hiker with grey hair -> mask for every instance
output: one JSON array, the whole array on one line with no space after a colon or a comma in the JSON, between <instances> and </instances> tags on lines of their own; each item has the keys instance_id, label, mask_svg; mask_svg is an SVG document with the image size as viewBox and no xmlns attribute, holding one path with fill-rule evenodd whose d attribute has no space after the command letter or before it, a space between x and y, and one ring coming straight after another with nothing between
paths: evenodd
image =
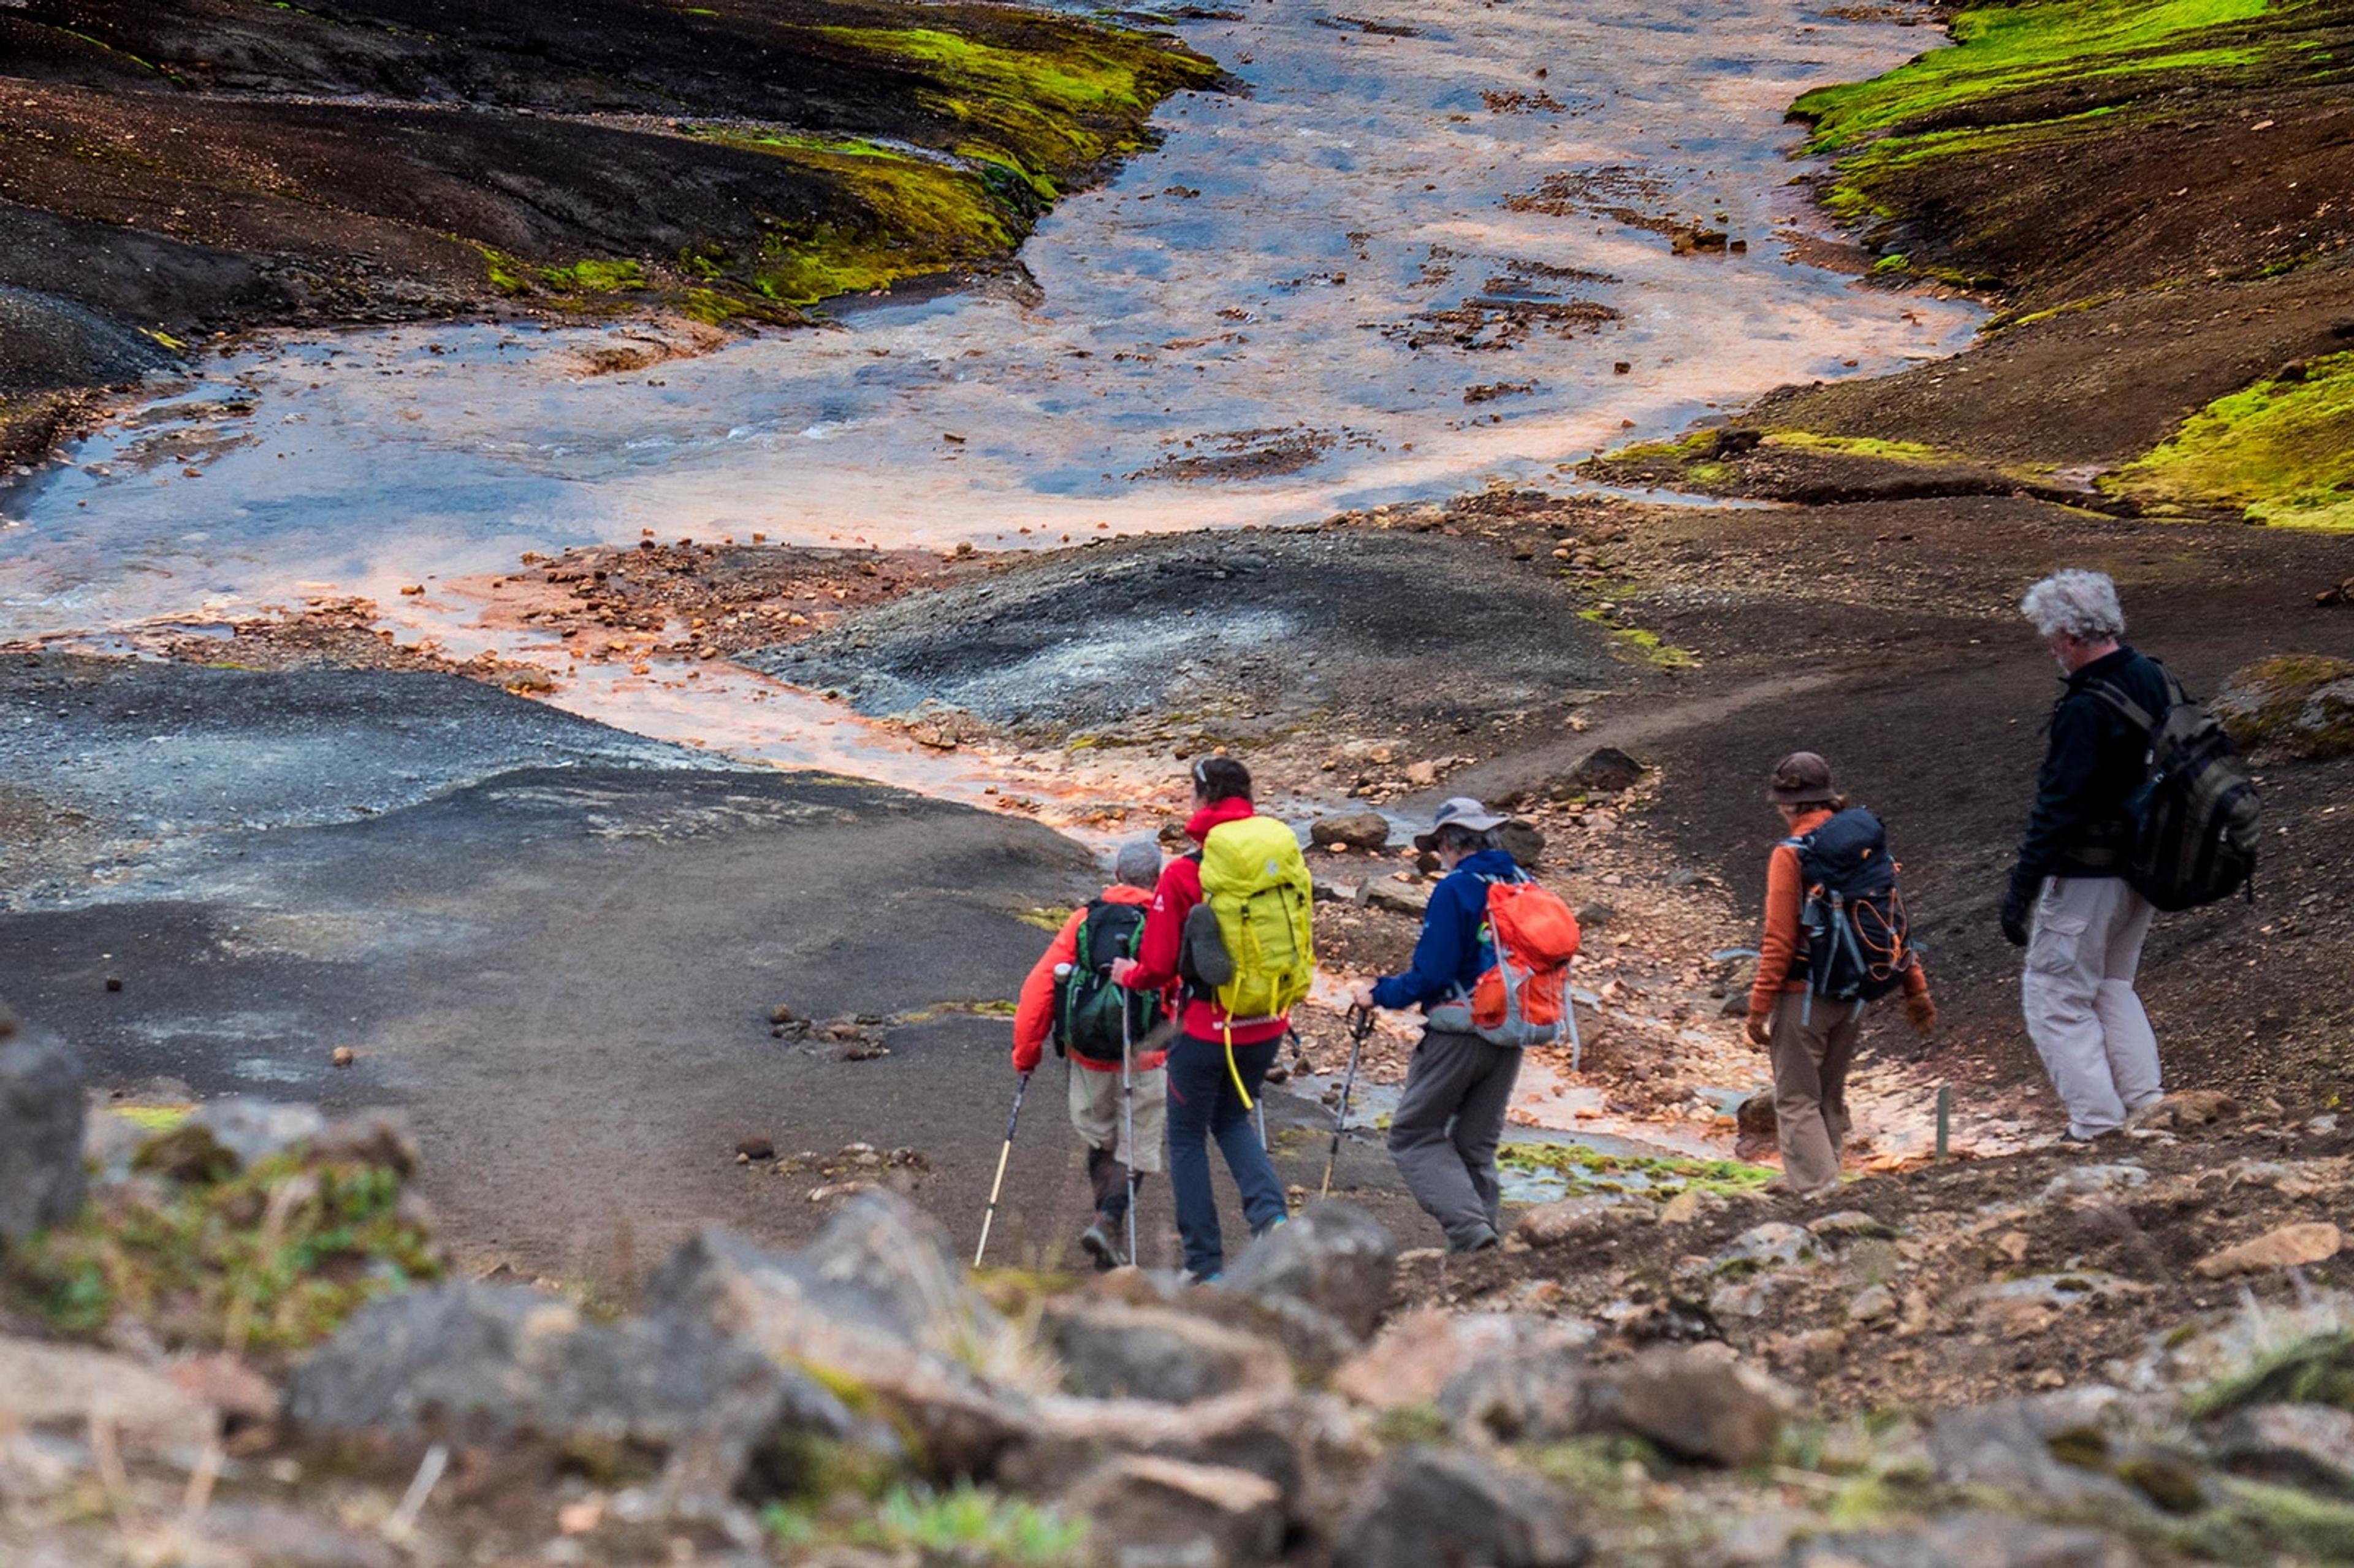
<instances>
[{"instance_id":1,"label":"hiker with grey hair","mask_svg":"<svg viewBox=\"0 0 2354 1568\"><path fill-rule=\"evenodd\" d=\"M1078 1240L1100 1270L1129 1261L1119 1241L1142 1173L1161 1170L1167 1099L1164 1049L1143 1050L1146 1035L1166 1012L1162 998L1129 991L1110 982L1112 963L1134 957L1161 868L1161 852L1149 840L1123 845L1115 862L1115 880L1095 899L1073 912L1023 985L1015 1019L1012 1065L1023 1075L1038 1066L1049 1038L1069 1063L1069 1113L1085 1146L1095 1207L1094 1221Z\"/></svg>"},{"instance_id":2,"label":"hiker with grey hair","mask_svg":"<svg viewBox=\"0 0 2354 1568\"><path fill-rule=\"evenodd\" d=\"M2000 911L2001 928L2011 943L2026 948L2021 1001L2028 1031L2069 1117L2069 1138L2083 1142L2119 1130L2156 1107L2163 1097L2158 1043L2134 987L2137 964L2155 909L2125 878L2125 862L2136 831L2129 803L2144 785L2153 736L2126 714L2165 715L2174 699L2174 685L2160 666L2123 642L2126 620L2112 579L2098 572L2070 568L2033 584L2020 604L2060 666L2063 686L2052 710L2035 800Z\"/></svg>"}]
</instances>

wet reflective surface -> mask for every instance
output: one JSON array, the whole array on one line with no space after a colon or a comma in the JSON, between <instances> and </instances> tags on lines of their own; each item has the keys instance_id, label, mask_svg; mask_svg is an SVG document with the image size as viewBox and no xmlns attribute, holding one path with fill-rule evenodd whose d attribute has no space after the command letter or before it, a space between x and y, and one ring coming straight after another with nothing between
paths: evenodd
<instances>
[{"instance_id":1,"label":"wet reflective surface","mask_svg":"<svg viewBox=\"0 0 2354 1568\"><path fill-rule=\"evenodd\" d=\"M10 500L0 542L0 636L99 630L151 617L236 615L328 589L371 595L412 632L451 618L398 598L398 586L511 566L519 551L658 534L804 542L1040 544L1109 532L1313 519L1347 505L1453 493L1494 480L1543 482L1600 444L1665 432L1787 381L1862 373L1958 346L1976 319L1965 305L1873 290L1794 260L1781 231L1804 220L1783 108L1808 85L1870 75L1936 41L1929 30L1831 19L1781 0L1670 5L1462 0L1341 15L1236 0L1235 19L1184 22L1183 34L1248 83L1248 95L1183 95L1161 110L1166 145L1135 159L1110 187L1066 199L1022 253L1036 289L1000 286L916 302L863 304L834 328L753 340L620 374L587 375L589 353L659 334L639 327L457 326L281 336L207 361L203 382L107 429ZM1727 249L1674 254L1669 229L1721 231Z\"/></svg>"}]
</instances>

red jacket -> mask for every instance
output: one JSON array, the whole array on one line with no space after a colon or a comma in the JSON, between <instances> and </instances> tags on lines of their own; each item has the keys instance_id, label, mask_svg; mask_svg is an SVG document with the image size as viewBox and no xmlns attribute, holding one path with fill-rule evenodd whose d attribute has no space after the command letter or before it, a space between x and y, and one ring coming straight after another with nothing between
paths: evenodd
<instances>
[{"instance_id":1,"label":"red jacket","mask_svg":"<svg viewBox=\"0 0 2354 1568\"><path fill-rule=\"evenodd\" d=\"M1054 1026L1057 982L1054 971L1057 965L1072 962L1076 956L1077 933L1087 913L1084 905L1070 916L1044 954L1026 977L1020 994L1013 1029L1013 1067L1018 1072L1031 1072L1040 1064ZM1141 906L1152 900L1153 894L1120 883L1106 887L1100 896L1108 902ZM1077 1067L1098 1072L1119 1073L1121 1065L1075 1054L1067 1058ZM1165 1049L1133 1055L1133 1069L1145 1072L1161 1066L1165 1059Z\"/></svg>"},{"instance_id":2,"label":"red jacket","mask_svg":"<svg viewBox=\"0 0 2354 1568\"><path fill-rule=\"evenodd\" d=\"M1177 982L1182 931L1186 916L1204 898L1199 861L1189 856L1174 859L1164 867L1149 912L1138 955L1139 969L1128 980L1132 989L1161 991ZM1184 1033L1199 1040L1225 1043L1225 1014L1211 996L1188 998L1180 1022ZM1218 824L1252 818L1257 814L1249 800L1230 798L1204 808L1188 821L1187 831L1199 845ZM1234 1026L1230 1041L1238 1046L1279 1039L1288 1028L1288 1017Z\"/></svg>"}]
</instances>

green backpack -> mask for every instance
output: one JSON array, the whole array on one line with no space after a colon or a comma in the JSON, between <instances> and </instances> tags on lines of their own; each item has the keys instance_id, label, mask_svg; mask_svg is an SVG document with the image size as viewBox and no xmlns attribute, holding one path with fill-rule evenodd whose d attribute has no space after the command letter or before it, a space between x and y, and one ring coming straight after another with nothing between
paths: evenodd
<instances>
[{"instance_id":1,"label":"green backpack","mask_svg":"<svg viewBox=\"0 0 2354 1568\"><path fill-rule=\"evenodd\" d=\"M1233 969L1231 978L1214 991L1214 999L1231 1023L1245 1024L1281 1019L1309 993L1314 972L1311 919L1312 881L1291 829L1273 818L1255 816L1217 825L1205 836L1201 855L1201 883Z\"/></svg>"},{"instance_id":2,"label":"green backpack","mask_svg":"<svg viewBox=\"0 0 2354 1568\"><path fill-rule=\"evenodd\" d=\"M1056 997L1055 1040L1058 1054L1074 1054L1098 1062L1119 1063L1123 1053L1123 1005L1127 1011L1127 1043L1140 1044L1160 1021L1159 999L1155 995L1129 991L1109 981L1109 967L1115 959L1137 957L1146 916L1145 906L1099 898L1090 902L1076 931L1074 960Z\"/></svg>"}]
</instances>

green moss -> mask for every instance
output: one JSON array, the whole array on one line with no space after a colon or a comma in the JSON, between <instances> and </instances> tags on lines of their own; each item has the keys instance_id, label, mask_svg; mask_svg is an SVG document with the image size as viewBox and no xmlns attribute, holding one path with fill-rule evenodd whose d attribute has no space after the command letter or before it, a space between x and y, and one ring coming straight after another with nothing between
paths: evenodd
<instances>
[{"instance_id":1,"label":"green moss","mask_svg":"<svg viewBox=\"0 0 2354 1568\"><path fill-rule=\"evenodd\" d=\"M400 1177L390 1169L360 1163L309 1164L298 1150L214 1181L164 1181L159 1193L130 1187L105 1193L71 1224L44 1233L8 1255L0 1293L65 1335L94 1335L120 1315L142 1322L167 1347L212 1348L233 1340L256 1349L296 1350L322 1340L367 1299L440 1275L440 1264L421 1224L399 1213Z\"/></svg>"},{"instance_id":2,"label":"green moss","mask_svg":"<svg viewBox=\"0 0 2354 1568\"><path fill-rule=\"evenodd\" d=\"M2186 1403L2186 1414L2194 1420L2208 1420L2250 1405L2278 1403L2325 1404L2354 1412L2354 1332L2342 1330L2314 1335L2261 1354L2246 1367L2226 1374L2193 1394Z\"/></svg>"},{"instance_id":3,"label":"green moss","mask_svg":"<svg viewBox=\"0 0 2354 1568\"><path fill-rule=\"evenodd\" d=\"M1797 429L1777 429L1766 434L1761 444L1784 450L1872 459L1892 462L1914 464L1946 464L1968 461L1965 457L1923 443L1829 434Z\"/></svg>"},{"instance_id":4,"label":"green moss","mask_svg":"<svg viewBox=\"0 0 2354 1568\"><path fill-rule=\"evenodd\" d=\"M1043 1568L1081 1562L1087 1538L1087 1521L1064 1516L1058 1510L978 1487L968 1481L945 1491L922 1487L895 1486L849 1519L822 1506L823 1499L770 1504L762 1516L764 1526L778 1544L799 1552L832 1545L863 1547L928 1563L988 1563Z\"/></svg>"},{"instance_id":5,"label":"green moss","mask_svg":"<svg viewBox=\"0 0 2354 1568\"><path fill-rule=\"evenodd\" d=\"M112 1114L146 1130L156 1132L169 1131L178 1127L193 1113L195 1106L184 1105L153 1105L110 1107Z\"/></svg>"},{"instance_id":6,"label":"green moss","mask_svg":"<svg viewBox=\"0 0 2354 1568\"><path fill-rule=\"evenodd\" d=\"M1629 1156L1606 1153L1582 1144L1545 1142L1512 1142L1504 1145L1498 1153L1499 1166L1520 1173L1558 1178L1571 1195L1604 1190L1640 1191L1663 1199L1691 1189L1730 1192L1752 1190L1775 1177L1776 1171L1734 1160Z\"/></svg>"},{"instance_id":7,"label":"green moss","mask_svg":"<svg viewBox=\"0 0 2354 1568\"><path fill-rule=\"evenodd\" d=\"M2034 0L2028 4L1972 6L1958 13L1952 25L1953 48L1930 51L1897 69L1868 81L1818 90L1798 99L1794 112L1816 123L1811 150L1832 151L1908 122L1923 122L1987 100L2062 82L2079 86L2105 78L2243 64L2252 58L2242 29L2235 26L2264 16L2268 0Z\"/></svg>"},{"instance_id":8,"label":"green moss","mask_svg":"<svg viewBox=\"0 0 2354 1568\"><path fill-rule=\"evenodd\" d=\"M1373 1422L1374 1437L1386 1446L1402 1447L1420 1445L1441 1446L1451 1440L1452 1429L1445 1415L1435 1404L1425 1402L1397 1406L1382 1412Z\"/></svg>"},{"instance_id":9,"label":"green moss","mask_svg":"<svg viewBox=\"0 0 2354 1568\"><path fill-rule=\"evenodd\" d=\"M2103 489L2147 504L2239 510L2249 519L2274 525L2327 529L2354 529L2354 352L2311 361L2294 376L2271 378L2211 402L2155 450L2104 478Z\"/></svg>"}]
</instances>

